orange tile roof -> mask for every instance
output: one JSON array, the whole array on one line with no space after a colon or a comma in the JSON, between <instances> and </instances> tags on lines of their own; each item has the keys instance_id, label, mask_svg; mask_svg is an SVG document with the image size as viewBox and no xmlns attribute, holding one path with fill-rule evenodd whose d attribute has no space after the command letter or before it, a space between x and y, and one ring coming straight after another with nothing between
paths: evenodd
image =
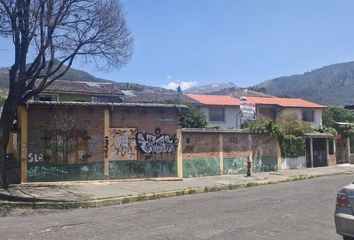
<instances>
[{"instance_id":1,"label":"orange tile roof","mask_svg":"<svg viewBox=\"0 0 354 240\"><path fill-rule=\"evenodd\" d=\"M322 105L312 102L297 98L288 98L266 97L247 97L247 102L256 104L257 105L275 105L280 107L293 108L326 108L326 106ZM207 95L189 94L185 94L187 96L203 105L224 106L239 106L240 104L239 99L231 96L217 95Z\"/></svg>"},{"instance_id":2,"label":"orange tile roof","mask_svg":"<svg viewBox=\"0 0 354 240\"><path fill-rule=\"evenodd\" d=\"M206 95L190 94L186 94L187 96L196 101L204 105L223 106L238 106L241 104L240 103L239 99L230 96L218 95Z\"/></svg>"},{"instance_id":3,"label":"orange tile roof","mask_svg":"<svg viewBox=\"0 0 354 240\"><path fill-rule=\"evenodd\" d=\"M253 103L261 105L276 105L281 107L294 108L326 108L326 106L322 105L312 102L297 98L273 98L253 97L247 97L247 102Z\"/></svg>"}]
</instances>

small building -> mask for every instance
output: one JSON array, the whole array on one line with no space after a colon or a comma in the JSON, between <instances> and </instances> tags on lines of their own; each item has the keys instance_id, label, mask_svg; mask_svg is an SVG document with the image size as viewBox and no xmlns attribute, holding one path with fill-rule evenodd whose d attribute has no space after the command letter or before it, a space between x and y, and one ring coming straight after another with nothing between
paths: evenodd
<instances>
[{"instance_id":1,"label":"small building","mask_svg":"<svg viewBox=\"0 0 354 240\"><path fill-rule=\"evenodd\" d=\"M306 142L306 167L310 168L311 167L315 167L332 166L337 164L336 159L336 153L335 136L325 133L307 133L304 135Z\"/></svg>"}]
</instances>

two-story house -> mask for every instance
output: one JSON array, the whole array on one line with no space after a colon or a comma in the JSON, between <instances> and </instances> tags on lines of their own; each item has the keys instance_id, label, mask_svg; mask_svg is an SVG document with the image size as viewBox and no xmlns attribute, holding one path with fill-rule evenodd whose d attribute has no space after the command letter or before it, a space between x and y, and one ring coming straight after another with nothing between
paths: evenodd
<instances>
[{"instance_id":1,"label":"two-story house","mask_svg":"<svg viewBox=\"0 0 354 240\"><path fill-rule=\"evenodd\" d=\"M322 111L326 106L305 100L297 98L288 98L266 97L268 98L260 97L247 97L247 102L253 103L256 105L256 109L257 117L266 117L275 121L285 116L294 115L298 117L298 119L308 123L313 128L318 129L322 124Z\"/></svg>"},{"instance_id":2,"label":"two-story house","mask_svg":"<svg viewBox=\"0 0 354 240\"><path fill-rule=\"evenodd\" d=\"M246 97L246 102L254 104L256 108L256 117L265 117L275 121L287 115L294 115L298 116L298 119L308 123L314 128L319 128L322 124L322 112L325 106L301 99L293 98L262 97ZM210 125L215 125L224 128L241 128L240 100L231 96L209 95L205 95L187 94L185 95L197 102L200 109L205 115Z\"/></svg>"}]
</instances>

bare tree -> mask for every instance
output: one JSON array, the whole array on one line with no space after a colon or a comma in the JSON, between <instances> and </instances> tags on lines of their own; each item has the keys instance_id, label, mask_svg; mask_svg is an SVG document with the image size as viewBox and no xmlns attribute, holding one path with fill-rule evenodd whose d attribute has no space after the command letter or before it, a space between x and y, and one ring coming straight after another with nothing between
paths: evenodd
<instances>
[{"instance_id":1,"label":"bare tree","mask_svg":"<svg viewBox=\"0 0 354 240\"><path fill-rule=\"evenodd\" d=\"M15 60L9 71L9 93L4 105L0 120L0 182L3 187L7 187L4 165L7 145L9 140L10 130L16 116L17 107L42 91L54 81L63 76L71 66L74 60L81 57L81 60L93 62L96 66L107 69L113 67L118 68L127 63L131 56L132 50L132 38L126 23L123 10L118 0L0 0L0 37L7 37L12 39L15 56Z\"/></svg>"}]
</instances>

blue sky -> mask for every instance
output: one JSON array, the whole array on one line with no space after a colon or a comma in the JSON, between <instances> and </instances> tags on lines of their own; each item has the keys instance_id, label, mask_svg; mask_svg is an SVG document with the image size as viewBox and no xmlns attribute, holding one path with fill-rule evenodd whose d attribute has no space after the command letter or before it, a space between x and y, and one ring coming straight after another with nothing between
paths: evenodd
<instances>
[{"instance_id":1,"label":"blue sky","mask_svg":"<svg viewBox=\"0 0 354 240\"><path fill-rule=\"evenodd\" d=\"M127 81L156 86L169 86L181 84L186 87L194 85L200 85L217 82L232 82L243 87L254 85L262 81L282 76L300 73L334 63L354 61L354 1L348 0L215 0L120 0L126 11L128 24L134 36L135 42L135 48L132 60L119 71L103 72L96 71L93 66L87 66L77 62L74 67L82 69L98 77L119 81ZM0 51L0 66L7 66L11 65L12 56L9 43L0 40Z\"/></svg>"}]
</instances>

